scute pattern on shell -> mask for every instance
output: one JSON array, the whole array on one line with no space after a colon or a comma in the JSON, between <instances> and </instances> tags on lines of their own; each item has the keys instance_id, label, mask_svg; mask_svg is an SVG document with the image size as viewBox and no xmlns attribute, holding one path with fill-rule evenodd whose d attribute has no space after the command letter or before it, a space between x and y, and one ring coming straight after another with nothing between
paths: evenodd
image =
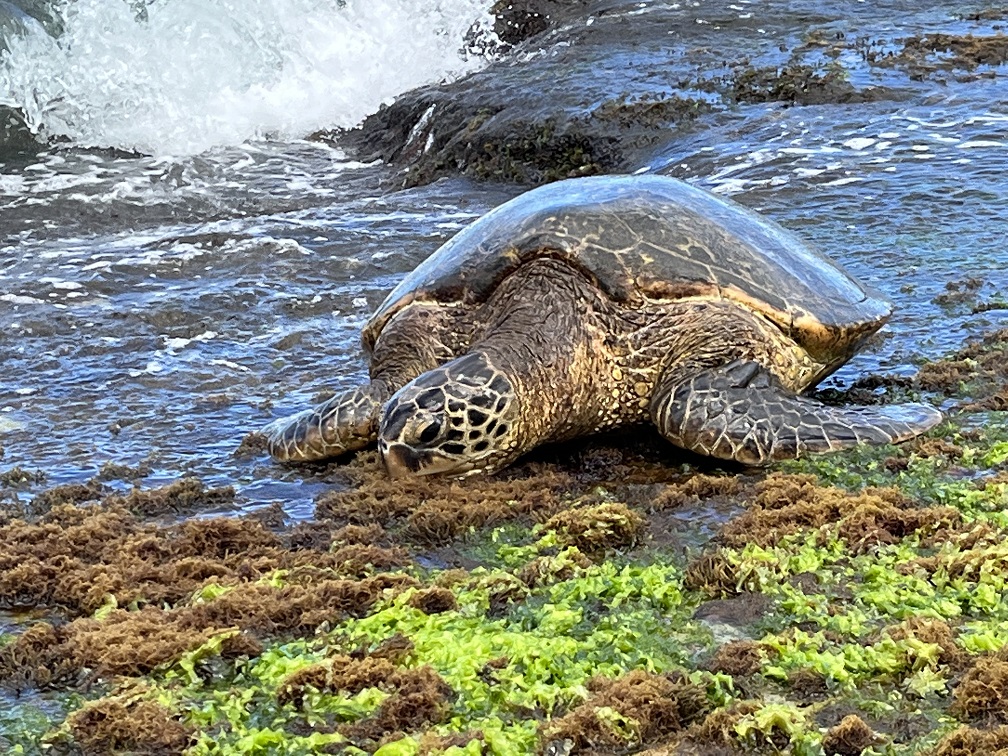
<instances>
[{"instance_id":1,"label":"scute pattern on shell","mask_svg":"<svg viewBox=\"0 0 1008 756\"><path fill-rule=\"evenodd\" d=\"M532 190L498 207L459 233L402 280L372 317L363 334L365 345L370 347L390 317L413 301L470 304L485 301L502 279L529 260L546 256L559 258L583 272L614 300L633 305L646 299L665 300L696 297L733 299L766 316L814 353L844 352L864 331L873 330L890 315L889 304L791 232L740 205L670 177L643 175L592 177L562 181Z\"/></svg>"}]
</instances>

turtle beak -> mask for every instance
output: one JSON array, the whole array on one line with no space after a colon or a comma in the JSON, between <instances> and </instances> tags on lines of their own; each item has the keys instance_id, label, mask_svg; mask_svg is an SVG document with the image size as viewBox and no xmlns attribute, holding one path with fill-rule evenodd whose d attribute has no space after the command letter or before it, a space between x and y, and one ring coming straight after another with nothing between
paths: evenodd
<instances>
[{"instance_id":1,"label":"turtle beak","mask_svg":"<svg viewBox=\"0 0 1008 756\"><path fill-rule=\"evenodd\" d=\"M389 444L382 439L379 444L379 450L389 475L392 479L403 478L423 474L424 460L429 454L419 453L407 446L397 443Z\"/></svg>"},{"instance_id":2,"label":"turtle beak","mask_svg":"<svg viewBox=\"0 0 1008 756\"><path fill-rule=\"evenodd\" d=\"M380 438L378 447L389 476L394 479L420 476L443 475L455 477L465 477L482 471L467 464L460 464L458 460L452 459L433 451L418 451L407 445L395 442L390 443Z\"/></svg>"}]
</instances>

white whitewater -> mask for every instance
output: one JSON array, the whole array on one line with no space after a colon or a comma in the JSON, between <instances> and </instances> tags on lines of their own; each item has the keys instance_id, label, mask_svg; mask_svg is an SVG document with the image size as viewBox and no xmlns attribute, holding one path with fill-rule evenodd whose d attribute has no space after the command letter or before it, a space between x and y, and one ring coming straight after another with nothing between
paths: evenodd
<instances>
[{"instance_id":1,"label":"white whitewater","mask_svg":"<svg viewBox=\"0 0 1008 756\"><path fill-rule=\"evenodd\" d=\"M474 26L490 28L489 0L157 0L144 6L122 0L69 0L60 6L65 32L57 39L50 38L39 24L26 24L20 34L9 35L0 51L0 103L20 110L32 131L44 138L63 138L78 146L112 147L155 155L192 155L212 148L261 138L296 139L322 128L351 127L402 92L423 84L456 77L482 65L482 60L463 54L465 33Z\"/></svg>"}]
</instances>

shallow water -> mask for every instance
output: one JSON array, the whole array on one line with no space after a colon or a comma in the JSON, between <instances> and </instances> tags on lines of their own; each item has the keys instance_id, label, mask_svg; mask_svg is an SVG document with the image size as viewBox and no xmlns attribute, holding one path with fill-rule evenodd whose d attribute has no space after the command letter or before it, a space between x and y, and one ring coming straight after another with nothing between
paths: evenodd
<instances>
[{"instance_id":1,"label":"shallow water","mask_svg":"<svg viewBox=\"0 0 1008 756\"><path fill-rule=\"evenodd\" d=\"M395 282L454 232L524 188L450 180L402 191L396 168L355 162L337 148L302 139L320 127L351 126L404 88L484 66L488 61L459 57L463 34L490 3L446 2L425 22L429 41L391 13L378 22L364 4L289 2L286 24L257 49L245 47L257 10L175 1L176 19L163 27L88 3L63 23L75 43L58 55L37 51L54 42L27 33L0 64L0 102L19 110L50 142L25 150L11 141L0 152L0 434L4 465L41 468L51 484L87 479L107 461L154 464L149 484L192 472L211 484L235 484L249 508L279 499L293 516L310 516L312 497L328 484L314 473L232 456L245 433L366 375L356 333ZM841 383L867 371L912 372L915 359L943 354L1004 319L1005 310L972 313L977 303L1001 301L1008 284L1004 239L1008 224L1008 92L1002 67L917 81L850 60L854 84L899 87L900 96L874 102L786 107L778 103L718 107L685 133L661 138L635 169L670 173L754 207L807 237L893 300L897 311L881 339L832 379ZM718 60L740 57L780 64L808 29L893 38L939 25L943 30L992 32L998 23L957 21L957 10L897 3L847 10L797 2L740 3L729 8L714 3L609 3L608 10L567 22L535 46L521 47L480 74L503 87L534 86L535 76L589 80L578 96L681 92L682 73L719 73ZM151 35L186 46L209 13L219 22L231 12L231 57L174 69L179 81L100 77L101 65L77 72L75 51L114 15L114 31L101 55L130 71L128 52ZM977 277L982 286L958 303L936 304L946 285ZM318 28L340 36L340 52L312 48ZM32 100L17 101L17 83L39 76ZM224 91L233 99L230 110L216 110ZM142 158L93 147L150 152ZM313 107L303 108L294 91L310 94Z\"/></svg>"}]
</instances>

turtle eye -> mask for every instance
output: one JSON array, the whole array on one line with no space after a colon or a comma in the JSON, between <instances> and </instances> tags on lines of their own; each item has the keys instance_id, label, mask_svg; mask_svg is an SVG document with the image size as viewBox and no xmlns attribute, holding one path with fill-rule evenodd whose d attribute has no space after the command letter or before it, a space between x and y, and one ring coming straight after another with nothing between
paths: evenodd
<instances>
[{"instance_id":1,"label":"turtle eye","mask_svg":"<svg viewBox=\"0 0 1008 756\"><path fill-rule=\"evenodd\" d=\"M441 426L440 421L435 419L429 422L420 433L418 437L419 442L423 444L429 444L435 440L440 432Z\"/></svg>"}]
</instances>

